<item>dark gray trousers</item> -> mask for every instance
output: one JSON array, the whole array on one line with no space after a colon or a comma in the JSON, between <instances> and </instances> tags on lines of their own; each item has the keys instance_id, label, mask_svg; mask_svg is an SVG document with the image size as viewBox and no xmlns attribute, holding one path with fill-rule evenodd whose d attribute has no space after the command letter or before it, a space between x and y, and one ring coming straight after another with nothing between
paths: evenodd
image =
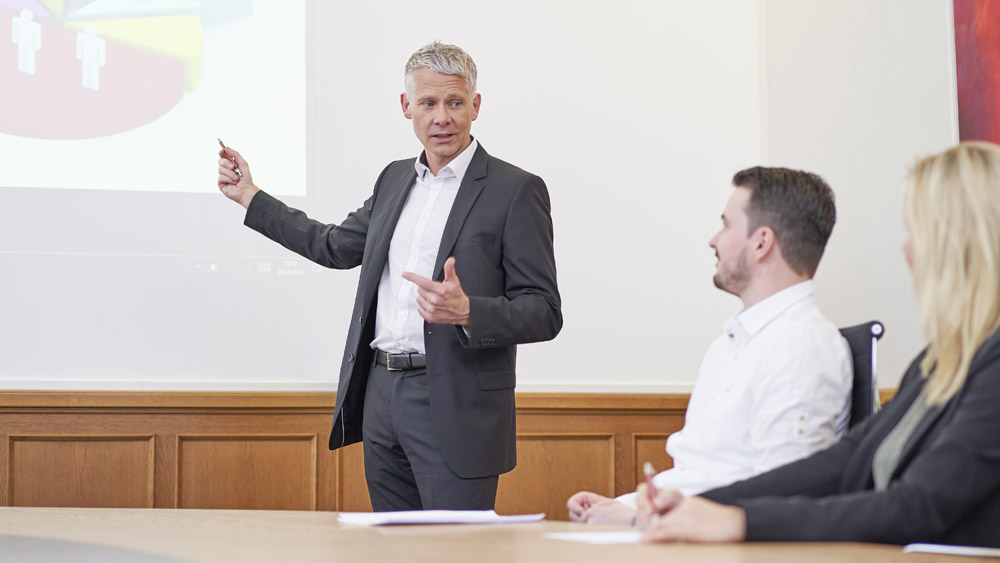
<instances>
[{"instance_id":1,"label":"dark gray trousers","mask_svg":"<svg viewBox=\"0 0 1000 563\"><path fill-rule=\"evenodd\" d=\"M433 430L432 417L448 415L431 412L426 369L390 371L383 365L373 364L368 378L364 406L363 431L365 473L372 506L375 511L435 509L481 510L494 508L499 475L467 479L454 474L445 461Z\"/></svg>"}]
</instances>

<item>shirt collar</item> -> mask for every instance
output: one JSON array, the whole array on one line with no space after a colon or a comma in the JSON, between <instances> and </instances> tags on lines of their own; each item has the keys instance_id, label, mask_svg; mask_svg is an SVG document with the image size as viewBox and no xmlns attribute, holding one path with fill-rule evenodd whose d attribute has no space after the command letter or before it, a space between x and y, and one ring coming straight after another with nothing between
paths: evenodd
<instances>
[{"instance_id":1,"label":"shirt collar","mask_svg":"<svg viewBox=\"0 0 1000 563\"><path fill-rule=\"evenodd\" d=\"M446 165L439 170L437 177L447 177L454 175L458 180L461 183L475 153L478 146L477 140L473 138L470 145ZM414 167L419 178L423 180L427 179L426 175L431 171L426 164L426 156L425 152L421 152L420 156L415 160Z\"/></svg>"},{"instance_id":2,"label":"shirt collar","mask_svg":"<svg viewBox=\"0 0 1000 563\"><path fill-rule=\"evenodd\" d=\"M802 301L812 298L814 291L814 283L811 279L791 286L776 293L735 315L725 322L724 328L727 333L744 332L751 337L755 335L777 317L790 307ZM737 328L742 328L742 331L737 331Z\"/></svg>"}]
</instances>

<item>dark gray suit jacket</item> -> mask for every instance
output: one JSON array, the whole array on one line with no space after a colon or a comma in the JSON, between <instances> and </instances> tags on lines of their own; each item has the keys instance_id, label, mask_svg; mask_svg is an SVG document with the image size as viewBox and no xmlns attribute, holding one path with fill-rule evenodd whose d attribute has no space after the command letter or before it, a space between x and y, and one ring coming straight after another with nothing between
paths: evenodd
<instances>
[{"instance_id":1,"label":"dark gray suit jacket","mask_svg":"<svg viewBox=\"0 0 1000 563\"><path fill-rule=\"evenodd\" d=\"M463 478L491 476L511 470L516 465L514 406L516 344L552 340L562 327L560 298L557 287L549 197L543 180L490 155L479 145L468 167L445 226L434 270L434 279L443 280L443 262L450 256L456 257L456 273L471 302L469 337L459 326L424 323L427 364L433 425L450 469ZM414 158L390 163L378 178L372 196L338 226L318 223L261 191L253 198L246 215L245 224L293 251L321 265L338 269L362 268L341 369L330 446L332 450L361 440L364 396L372 355L378 285L387 261L389 243L415 177Z\"/></svg>"},{"instance_id":2,"label":"dark gray suit jacket","mask_svg":"<svg viewBox=\"0 0 1000 563\"><path fill-rule=\"evenodd\" d=\"M1000 547L1000 331L991 336L975 354L965 384L949 402L927 413L907 442L886 491L874 491L871 465L876 450L920 393L925 381L918 368L923 353L912 363L902 381L898 394L878 413L850 431L841 441L825 451L745 481L702 494L705 498L742 507L746 510L747 540L774 541L856 541L898 544L926 542Z\"/></svg>"}]
</instances>

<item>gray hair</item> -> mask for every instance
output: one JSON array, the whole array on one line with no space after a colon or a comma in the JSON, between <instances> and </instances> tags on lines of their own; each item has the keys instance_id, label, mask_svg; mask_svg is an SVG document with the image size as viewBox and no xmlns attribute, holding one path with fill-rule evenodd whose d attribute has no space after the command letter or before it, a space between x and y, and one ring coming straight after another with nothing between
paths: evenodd
<instances>
[{"instance_id":1,"label":"gray hair","mask_svg":"<svg viewBox=\"0 0 1000 563\"><path fill-rule=\"evenodd\" d=\"M418 69L425 68L444 74L457 76L463 79L468 86L470 98L476 95L477 69L471 57L458 46L445 44L435 41L414 52L406 64L404 72L405 87L407 98L412 98L415 82L415 74Z\"/></svg>"}]
</instances>

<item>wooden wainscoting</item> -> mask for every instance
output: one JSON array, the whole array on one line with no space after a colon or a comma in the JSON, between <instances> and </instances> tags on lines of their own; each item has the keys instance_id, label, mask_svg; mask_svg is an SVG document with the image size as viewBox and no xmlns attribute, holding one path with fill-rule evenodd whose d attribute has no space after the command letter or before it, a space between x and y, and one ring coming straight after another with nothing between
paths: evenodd
<instances>
[{"instance_id":1,"label":"wooden wainscoting","mask_svg":"<svg viewBox=\"0 0 1000 563\"><path fill-rule=\"evenodd\" d=\"M0 391L0 506L30 506L271 509L370 511L360 443L332 452L327 447L335 395L328 393L53 392ZM651 460L659 469L671 466L664 449L665 438L682 427L687 395L563 394L524 394L517 394L518 467L500 478L497 511L506 514L544 512L555 519L566 519L565 501L572 493L584 489L611 496L634 490L644 461Z\"/></svg>"},{"instance_id":2,"label":"wooden wainscoting","mask_svg":"<svg viewBox=\"0 0 1000 563\"><path fill-rule=\"evenodd\" d=\"M333 403L332 394L304 393L19 392L0 392L0 505L175 508L231 508L337 510L338 455L326 448Z\"/></svg>"},{"instance_id":3,"label":"wooden wainscoting","mask_svg":"<svg viewBox=\"0 0 1000 563\"><path fill-rule=\"evenodd\" d=\"M550 519L569 519L565 504L568 497L577 491L586 490L607 496L615 496L634 490L641 477L643 461L651 461L658 469L673 466L664 449L666 437L682 428L688 395L524 394L517 395L518 450L518 466L511 472L500 477L496 511L507 514L545 512Z\"/></svg>"},{"instance_id":4,"label":"wooden wainscoting","mask_svg":"<svg viewBox=\"0 0 1000 563\"><path fill-rule=\"evenodd\" d=\"M360 443L332 452L327 447L335 397L330 393L52 392L0 391L0 506L203 508L370 511L364 477L363 456ZM632 491L641 479L641 463L650 460L659 471L673 466L663 447L667 437L682 427L688 395L644 394L551 394L517 393L518 466L501 477L496 510L505 514L545 512L550 519L567 519L565 501L575 491L588 490L611 497ZM882 402L891 398L895 390L882 390Z\"/></svg>"}]
</instances>

